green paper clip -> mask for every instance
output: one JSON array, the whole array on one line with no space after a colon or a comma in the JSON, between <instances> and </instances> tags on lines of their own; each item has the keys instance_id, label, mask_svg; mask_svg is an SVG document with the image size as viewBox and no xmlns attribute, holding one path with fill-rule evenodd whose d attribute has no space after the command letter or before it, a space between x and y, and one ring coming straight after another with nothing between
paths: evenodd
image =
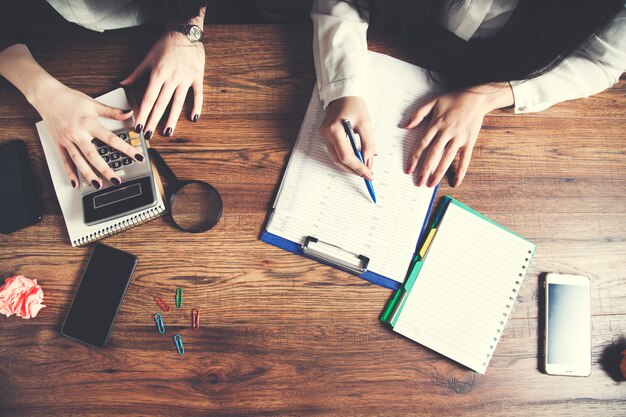
<instances>
[{"instance_id":1,"label":"green paper clip","mask_svg":"<svg viewBox=\"0 0 626 417\"><path fill-rule=\"evenodd\" d=\"M177 351L180 355L183 355L184 353L184 348L181 336L179 334L175 334L173 337Z\"/></svg>"},{"instance_id":2,"label":"green paper clip","mask_svg":"<svg viewBox=\"0 0 626 417\"><path fill-rule=\"evenodd\" d=\"M177 308L180 308L182 305L182 288L178 288L176 289L175 300L175 304Z\"/></svg>"},{"instance_id":3,"label":"green paper clip","mask_svg":"<svg viewBox=\"0 0 626 417\"><path fill-rule=\"evenodd\" d=\"M157 327L158 332L162 334L165 333L165 329L162 317L162 315L158 313L154 315L154 317Z\"/></svg>"}]
</instances>

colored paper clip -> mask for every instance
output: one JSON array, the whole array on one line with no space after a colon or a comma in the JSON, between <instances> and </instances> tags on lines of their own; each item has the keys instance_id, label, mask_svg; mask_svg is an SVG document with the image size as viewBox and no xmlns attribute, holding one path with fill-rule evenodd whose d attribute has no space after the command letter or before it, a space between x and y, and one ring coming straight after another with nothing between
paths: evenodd
<instances>
[{"instance_id":1,"label":"colored paper clip","mask_svg":"<svg viewBox=\"0 0 626 417\"><path fill-rule=\"evenodd\" d=\"M157 304L163 311L168 312L170 311L170 307L159 297L158 296L154 298Z\"/></svg>"},{"instance_id":2,"label":"colored paper clip","mask_svg":"<svg viewBox=\"0 0 626 417\"><path fill-rule=\"evenodd\" d=\"M182 288L178 288L176 289L175 298L175 304L177 308L180 308L182 305Z\"/></svg>"},{"instance_id":3,"label":"colored paper clip","mask_svg":"<svg viewBox=\"0 0 626 417\"><path fill-rule=\"evenodd\" d=\"M158 313L154 315L154 317L157 327L158 332L162 334L165 333L165 329L162 317L163 316L159 313Z\"/></svg>"},{"instance_id":4,"label":"colored paper clip","mask_svg":"<svg viewBox=\"0 0 626 417\"><path fill-rule=\"evenodd\" d=\"M192 309L192 326L194 329L198 329L199 327L199 313L198 309L194 309L196 308Z\"/></svg>"},{"instance_id":5,"label":"colored paper clip","mask_svg":"<svg viewBox=\"0 0 626 417\"><path fill-rule=\"evenodd\" d=\"M180 355L184 354L184 348L181 336L179 334L175 334L173 337L177 351Z\"/></svg>"}]
</instances>

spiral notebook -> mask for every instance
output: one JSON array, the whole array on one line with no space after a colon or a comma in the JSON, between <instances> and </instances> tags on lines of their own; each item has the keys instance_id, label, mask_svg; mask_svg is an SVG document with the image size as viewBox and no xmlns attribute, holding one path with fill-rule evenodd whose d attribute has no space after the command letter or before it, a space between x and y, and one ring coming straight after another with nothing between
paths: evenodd
<instances>
[{"instance_id":1,"label":"spiral notebook","mask_svg":"<svg viewBox=\"0 0 626 417\"><path fill-rule=\"evenodd\" d=\"M534 244L508 230L454 199L446 197L420 250L415 259L406 282L397 292L384 311L381 320L390 324L395 331L479 373L484 374L512 310L519 290L533 257L536 248Z\"/></svg>"},{"instance_id":2,"label":"spiral notebook","mask_svg":"<svg viewBox=\"0 0 626 417\"><path fill-rule=\"evenodd\" d=\"M68 178L62 161L51 136L46 127L44 121L39 121L36 126L44 152L57 198L62 211L72 246L82 246L133 227L160 216L167 210L160 191L156 193L157 202L153 207L111 220L90 226L86 225L83 220L83 215L80 190L72 187ZM119 88L95 99L110 106L125 109L131 107L123 89ZM98 120L108 129L114 131L126 128L132 128L132 120L122 121L102 118ZM158 175L154 175L159 190Z\"/></svg>"}]
</instances>

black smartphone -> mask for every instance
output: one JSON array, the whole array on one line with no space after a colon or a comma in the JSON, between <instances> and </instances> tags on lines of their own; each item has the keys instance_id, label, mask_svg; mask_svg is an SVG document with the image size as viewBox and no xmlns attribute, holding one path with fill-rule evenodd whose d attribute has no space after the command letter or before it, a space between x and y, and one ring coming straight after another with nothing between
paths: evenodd
<instances>
[{"instance_id":1,"label":"black smartphone","mask_svg":"<svg viewBox=\"0 0 626 417\"><path fill-rule=\"evenodd\" d=\"M65 336L92 346L103 347L108 339L118 312L136 266L137 257L128 253L103 244L97 244L92 253L63 325L61 333Z\"/></svg>"},{"instance_id":2,"label":"black smartphone","mask_svg":"<svg viewBox=\"0 0 626 417\"><path fill-rule=\"evenodd\" d=\"M39 222L42 218L42 213L35 187L35 183L29 156L25 142L20 140L14 140L0 145L0 233L9 234Z\"/></svg>"}]
</instances>

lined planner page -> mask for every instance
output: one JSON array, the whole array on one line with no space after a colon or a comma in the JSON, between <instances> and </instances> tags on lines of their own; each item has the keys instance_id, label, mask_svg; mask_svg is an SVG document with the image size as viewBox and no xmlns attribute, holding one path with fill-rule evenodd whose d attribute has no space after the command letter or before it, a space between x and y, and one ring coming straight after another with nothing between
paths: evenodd
<instances>
[{"instance_id":1,"label":"lined planner page","mask_svg":"<svg viewBox=\"0 0 626 417\"><path fill-rule=\"evenodd\" d=\"M394 327L395 331L448 357L480 373L484 373L516 299L517 294L535 248L534 244L451 202L447 207L424 261L423 265Z\"/></svg>"},{"instance_id":2,"label":"lined planner page","mask_svg":"<svg viewBox=\"0 0 626 417\"><path fill-rule=\"evenodd\" d=\"M374 177L373 185L377 199L377 204L372 202L362 178L342 171L331 162L319 131L324 115L317 90L313 93L276 200L274 212L267 226L268 232L303 245L307 236L313 236L326 243L338 246L347 251L370 257L369 270L399 282L403 282L431 201L433 189L415 186L413 177L403 172L421 129L408 130L401 127L420 105L433 98L439 88L429 78L425 70L385 55L369 52L367 82L364 98L369 109L379 156L375 158L373 167Z\"/></svg>"}]
</instances>

